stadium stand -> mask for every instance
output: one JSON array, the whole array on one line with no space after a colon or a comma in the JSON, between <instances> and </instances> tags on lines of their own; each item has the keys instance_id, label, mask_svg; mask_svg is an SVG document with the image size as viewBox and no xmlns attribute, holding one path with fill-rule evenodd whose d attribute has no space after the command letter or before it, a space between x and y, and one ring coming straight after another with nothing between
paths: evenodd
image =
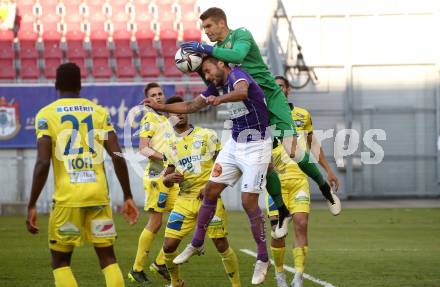
<instances>
[{"instance_id":1,"label":"stadium stand","mask_svg":"<svg viewBox=\"0 0 440 287\"><path fill-rule=\"evenodd\" d=\"M198 17L200 10L195 0L77 0L62 1L58 0L17 0L17 24L13 31L0 31L0 60L6 69L2 69L0 79L31 80L45 81L54 79L56 67L59 63L70 61L77 63L81 68L83 78L93 81L126 80L130 81L148 78L175 78L179 80L185 78L174 66L174 55L181 41L200 41L202 33ZM187 90L184 86L179 92Z\"/></svg>"}]
</instances>

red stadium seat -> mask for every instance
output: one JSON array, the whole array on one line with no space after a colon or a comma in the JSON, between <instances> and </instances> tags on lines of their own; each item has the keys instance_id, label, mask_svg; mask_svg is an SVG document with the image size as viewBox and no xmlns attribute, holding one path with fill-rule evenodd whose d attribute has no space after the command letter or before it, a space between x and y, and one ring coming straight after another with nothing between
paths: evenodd
<instances>
[{"instance_id":1,"label":"red stadium seat","mask_svg":"<svg viewBox=\"0 0 440 287\"><path fill-rule=\"evenodd\" d=\"M21 61L20 70L20 75L22 79L38 79L40 74L39 69L37 63L37 59L23 59L22 57Z\"/></svg>"},{"instance_id":2,"label":"red stadium seat","mask_svg":"<svg viewBox=\"0 0 440 287\"><path fill-rule=\"evenodd\" d=\"M59 58L46 58L45 61L44 76L45 74L46 79L54 79L56 76L56 71L57 67L61 64L61 59Z\"/></svg>"},{"instance_id":3,"label":"red stadium seat","mask_svg":"<svg viewBox=\"0 0 440 287\"><path fill-rule=\"evenodd\" d=\"M13 59L0 59L0 68L1 66L0 73L0 79L3 80L10 80L15 79L16 75L16 71L14 66L14 62Z\"/></svg>"},{"instance_id":4,"label":"red stadium seat","mask_svg":"<svg viewBox=\"0 0 440 287\"><path fill-rule=\"evenodd\" d=\"M14 57L13 43L14 37L13 32L9 30L5 31L4 30L0 30L0 58L3 59L13 59Z\"/></svg>"},{"instance_id":5,"label":"red stadium seat","mask_svg":"<svg viewBox=\"0 0 440 287\"><path fill-rule=\"evenodd\" d=\"M43 33L51 31L59 31L58 26L60 19L60 17L53 12L49 13L45 13L43 17L41 18L42 30Z\"/></svg>"},{"instance_id":6,"label":"red stadium seat","mask_svg":"<svg viewBox=\"0 0 440 287\"><path fill-rule=\"evenodd\" d=\"M185 41L200 41L201 39L201 33L202 35L199 19L198 14L194 12L187 12L187 13L183 15L181 22L181 23L183 27L183 36Z\"/></svg>"},{"instance_id":7,"label":"red stadium seat","mask_svg":"<svg viewBox=\"0 0 440 287\"><path fill-rule=\"evenodd\" d=\"M198 0L179 0L179 6L181 14L184 15L189 12L194 12L198 13L199 12L198 9L196 2Z\"/></svg>"},{"instance_id":8,"label":"red stadium seat","mask_svg":"<svg viewBox=\"0 0 440 287\"><path fill-rule=\"evenodd\" d=\"M140 61L140 75L145 78L146 77L157 77L160 75L160 71L157 65L156 58L141 58Z\"/></svg>"},{"instance_id":9,"label":"red stadium seat","mask_svg":"<svg viewBox=\"0 0 440 287\"><path fill-rule=\"evenodd\" d=\"M64 18L65 25L66 27L66 32L75 31L81 32L82 18L79 13L70 12L70 10L66 10L68 11L66 16Z\"/></svg>"},{"instance_id":10,"label":"red stadium seat","mask_svg":"<svg viewBox=\"0 0 440 287\"><path fill-rule=\"evenodd\" d=\"M189 41L196 41L200 42L201 40L202 31L198 29L191 29L185 30L184 28L183 38L184 42Z\"/></svg>"},{"instance_id":11,"label":"red stadium seat","mask_svg":"<svg viewBox=\"0 0 440 287\"><path fill-rule=\"evenodd\" d=\"M175 54L178 48L177 45L177 36L178 36L176 31L168 30L161 30L160 36L162 55L165 57L174 57Z\"/></svg>"},{"instance_id":12,"label":"red stadium seat","mask_svg":"<svg viewBox=\"0 0 440 287\"><path fill-rule=\"evenodd\" d=\"M98 30L92 30L90 38L91 42L91 54L93 58L107 58L111 55L110 54L107 43L108 41L108 36L107 32L102 31Z\"/></svg>"},{"instance_id":13,"label":"red stadium seat","mask_svg":"<svg viewBox=\"0 0 440 287\"><path fill-rule=\"evenodd\" d=\"M84 43L85 34L79 31L68 31L66 35L67 53L66 51L67 58L84 58L86 55L83 45Z\"/></svg>"},{"instance_id":14,"label":"red stadium seat","mask_svg":"<svg viewBox=\"0 0 440 287\"><path fill-rule=\"evenodd\" d=\"M161 16L158 20L160 31L165 30L171 30L177 31L176 16L177 15L171 12L167 12L162 15Z\"/></svg>"},{"instance_id":15,"label":"red stadium seat","mask_svg":"<svg viewBox=\"0 0 440 287\"><path fill-rule=\"evenodd\" d=\"M125 31L116 31L113 36L114 40L115 50L114 49L114 54L116 58L127 57L132 57L133 53L131 47L131 39L130 35L127 35Z\"/></svg>"},{"instance_id":16,"label":"red stadium seat","mask_svg":"<svg viewBox=\"0 0 440 287\"><path fill-rule=\"evenodd\" d=\"M124 12L118 12L114 11L114 13L111 19L113 27L113 33L119 31L124 31L131 36L132 30L130 23L130 16Z\"/></svg>"},{"instance_id":17,"label":"red stadium seat","mask_svg":"<svg viewBox=\"0 0 440 287\"><path fill-rule=\"evenodd\" d=\"M80 67L81 75L82 78L87 78L88 74L88 71L85 65L85 59L83 58L68 58L68 62L71 62L76 64Z\"/></svg>"},{"instance_id":18,"label":"red stadium seat","mask_svg":"<svg viewBox=\"0 0 440 287\"><path fill-rule=\"evenodd\" d=\"M116 61L116 74L118 78L134 78L136 74L132 58L117 58Z\"/></svg>"},{"instance_id":19,"label":"red stadium seat","mask_svg":"<svg viewBox=\"0 0 440 287\"><path fill-rule=\"evenodd\" d=\"M183 75L182 72L177 69L175 63L174 56L171 58L164 58L164 65L163 70L164 72L164 76L171 77L180 77Z\"/></svg>"},{"instance_id":20,"label":"red stadium seat","mask_svg":"<svg viewBox=\"0 0 440 287\"><path fill-rule=\"evenodd\" d=\"M36 42L38 38L37 34L31 31L25 30L24 31L20 30L18 33L18 36L20 48L20 58L34 58L34 59L38 58L38 52L36 48Z\"/></svg>"},{"instance_id":21,"label":"red stadium seat","mask_svg":"<svg viewBox=\"0 0 440 287\"><path fill-rule=\"evenodd\" d=\"M60 47L61 39L61 35L59 32L53 31L47 31L43 33L44 54L44 58L54 58L61 59L63 55L62 56L62 51Z\"/></svg>"},{"instance_id":22,"label":"red stadium seat","mask_svg":"<svg viewBox=\"0 0 440 287\"><path fill-rule=\"evenodd\" d=\"M97 58L93 60L93 67L92 71L93 77L97 78L98 79L107 79L111 77L112 75L112 71L110 67L109 68L109 63L107 58Z\"/></svg>"},{"instance_id":23,"label":"red stadium seat","mask_svg":"<svg viewBox=\"0 0 440 287\"><path fill-rule=\"evenodd\" d=\"M153 42L153 35L146 30L139 31L139 29L136 34L137 43L138 49L138 53L140 57L157 57L157 51L154 47Z\"/></svg>"}]
</instances>

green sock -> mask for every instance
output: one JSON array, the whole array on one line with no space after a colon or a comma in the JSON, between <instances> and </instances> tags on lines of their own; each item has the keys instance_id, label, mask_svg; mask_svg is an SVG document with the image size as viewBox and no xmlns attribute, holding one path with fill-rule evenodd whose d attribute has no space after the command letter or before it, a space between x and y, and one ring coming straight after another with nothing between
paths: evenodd
<instances>
[{"instance_id":1,"label":"green sock","mask_svg":"<svg viewBox=\"0 0 440 287\"><path fill-rule=\"evenodd\" d=\"M273 170L267 172L266 179L267 180L266 187L269 194L272 198L274 202L278 209L284 206L284 203L282 198L281 189L281 184L277 173Z\"/></svg>"},{"instance_id":2,"label":"green sock","mask_svg":"<svg viewBox=\"0 0 440 287\"><path fill-rule=\"evenodd\" d=\"M326 182L319 169L316 165L315 163L309 161L310 157L310 156L309 152L305 152L304 155L303 159L299 162L297 163L299 167L307 176L311 178L317 183L319 187L322 187Z\"/></svg>"}]
</instances>

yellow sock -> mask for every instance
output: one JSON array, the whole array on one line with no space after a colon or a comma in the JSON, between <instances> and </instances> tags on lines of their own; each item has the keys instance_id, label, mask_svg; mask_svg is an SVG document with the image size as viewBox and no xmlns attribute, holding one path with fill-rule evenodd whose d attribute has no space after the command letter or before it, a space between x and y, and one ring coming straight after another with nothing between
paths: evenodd
<instances>
[{"instance_id":1,"label":"yellow sock","mask_svg":"<svg viewBox=\"0 0 440 287\"><path fill-rule=\"evenodd\" d=\"M114 263L109 265L103 269L102 270L103 273L105 277L106 285L108 287L123 287L125 286L123 276L118 264Z\"/></svg>"},{"instance_id":2,"label":"yellow sock","mask_svg":"<svg viewBox=\"0 0 440 287\"><path fill-rule=\"evenodd\" d=\"M308 250L308 247L306 246L302 247L296 247L293 249L294 265L296 272L300 272L302 273L304 272L305 264L305 258L307 254Z\"/></svg>"},{"instance_id":3,"label":"yellow sock","mask_svg":"<svg viewBox=\"0 0 440 287\"><path fill-rule=\"evenodd\" d=\"M155 260L156 264L160 265L164 265L165 263L165 259L164 255L163 248L161 248L160 251Z\"/></svg>"},{"instance_id":4,"label":"yellow sock","mask_svg":"<svg viewBox=\"0 0 440 287\"><path fill-rule=\"evenodd\" d=\"M226 251L220 254L226 272L231 283L233 287L240 287L241 285L240 281L239 268L238 260L236 255L232 248L229 247Z\"/></svg>"},{"instance_id":5,"label":"yellow sock","mask_svg":"<svg viewBox=\"0 0 440 287\"><path fill-rule=\"evenodd\" d=\"M283 268L284 263L285 247L276 248L271 246L271 249L274 261L275 268L276 272L283 272L284 270L284 266Z\"/></svg>"},{"instance_id":6,"label":"yellow sock","mask_svg":"<svg viewBox=\"0 0 440 287\"><path fill-rule=\"evenodd\" d=\"M176 287L181 286L181 285L183 281L180 277L180 267L177 265L173 263L173 259L177 256L177 251L176 251L172 253L163 253L164 255L164 260L171 277L171 285L172 287Z\"/></svg>"},{"instance_id":7,"label":"yellow sock","mask_svg":"<svg viewBox=\"0 0 440 287\"><path fill-rule=\"evenodd\" d=\"M137 252L134 264L133 265L133 270L138 272L143 270L145 262L148 256L149 251L152 243L155 237L155 234L148 230L144 228L139 238Z\"/></svg>"},{"instance_id":8,"label":"yellow sock","mask_svg":"<svg viewBox=\"0 0 440 287\"><path fill-rule=\"evenodd\" d=\"M70 267L71 266L68 266L59 268L53 270L53 273L55 281L55 286L58 287L76 287L78 286L74 276Z\"/></svg>"}]
</instances>

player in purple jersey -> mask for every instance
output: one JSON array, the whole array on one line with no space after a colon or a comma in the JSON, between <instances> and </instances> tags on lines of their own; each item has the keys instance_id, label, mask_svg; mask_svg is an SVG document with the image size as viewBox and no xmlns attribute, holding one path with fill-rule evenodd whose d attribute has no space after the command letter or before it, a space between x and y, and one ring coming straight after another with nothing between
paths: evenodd
<instances>
[{"instance_id":1,"label":"player in purple jersey","mask_svg":"<svg viewBox=\"0 0 440 287\"><path fill-rule=\"evenodd\" d=\"M232 186L242 177L241 189L242 193L242 204L249 218L252 233L258 249L258 254L252 279L252 284L261 284L265 279L270 264L267 251L264 218L258 204L259 194L265 189L267 168L271 158L272 142L268 126L269 120L263 91L250 75L237 67L232 69L225 63L212 57L205 57L202 64L202 70L207 80L211 82L206 91L197 97L193 101L177 103L167 105L155 103L146 99L145 104L156 110L175 113L193 113L208 105L216 106L225 103L232 103L229 110L232 123L232 138L228 140L217 157L208 182L204 191L204 200L199 212L197 226L192 241L179 256L174 259L175 264L185 263L192 255L204 253L204 240L208 225L214 215L218 198L223 190L228 186Z\"/></svg>"}]
</instances>

